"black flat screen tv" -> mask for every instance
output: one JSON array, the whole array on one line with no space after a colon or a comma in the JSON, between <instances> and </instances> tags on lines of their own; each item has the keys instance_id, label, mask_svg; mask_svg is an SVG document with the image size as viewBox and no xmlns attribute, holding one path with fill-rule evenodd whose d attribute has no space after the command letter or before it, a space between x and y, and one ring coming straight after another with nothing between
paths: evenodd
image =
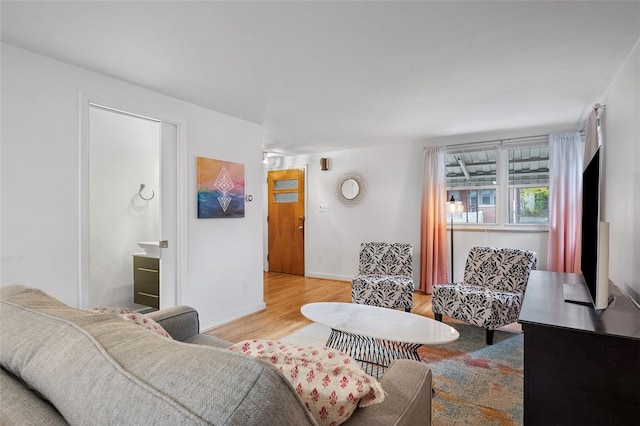
<instances>
[{"instance_id":1,"label":"black flat screen tv","mask_svg":"<svg viewBox=\"0 0 640 426\"><path fill-rule=\"evenodd\" d=\"M609 257L609 223L601 221L601 187L602 165L601 156L602 146L600 146L588 162L583 172L582 211L581 244L581 270L586 285L566 284L564 288L565 301L590 305L599 310L607 307L610 301L608 289Z\"/></svg>"}]
</instances>

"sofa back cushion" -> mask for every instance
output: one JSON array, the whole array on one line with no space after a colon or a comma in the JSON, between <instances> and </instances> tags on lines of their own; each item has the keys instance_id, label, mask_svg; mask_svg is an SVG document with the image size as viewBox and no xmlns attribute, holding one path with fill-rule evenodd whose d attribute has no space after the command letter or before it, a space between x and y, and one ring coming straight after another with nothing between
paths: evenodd
<instances>
[{"instance_id":1,"label":"sofa back cushion","mask_svg":"<svg viewBox=\"0 0 640 426\"><path fill-rule=\"evenodd\" d=\"M480 247L473 247L469 252L466 263L464 275L464 283L470 285L484 286L496 290L509 292L524 293L529 277L530 271L536 267L537 257L535 252L524 250L508 248Z\"/></svg>"},{"instance_id":2,"label":"sofa back cushion","mask_svg":"<svg viewBox=\"0 0 640 426\"><path fill-rule=\"evenodd\" d=\"M38 290L20 286L0 287L0 362L2 366L50 401L70 424L152 424L156 425L219 424L311 424L315 423L285 378L273 367L250 357L216 348L182 343L166 339L113 315L96 314L71 308Z\"/></svg>"}]
</instances>

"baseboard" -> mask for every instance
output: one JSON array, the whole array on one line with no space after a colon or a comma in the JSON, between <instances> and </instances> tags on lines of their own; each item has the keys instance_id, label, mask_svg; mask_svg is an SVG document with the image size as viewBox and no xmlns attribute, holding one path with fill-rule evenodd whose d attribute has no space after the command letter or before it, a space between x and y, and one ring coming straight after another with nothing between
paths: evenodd
<instances>
[{"instance_id":1,"label":"baseboard","mask_svg":"<svg viewBox=\"0 0 640 426\"><path fill-rule=\"evenodd\" d=\"M305 274L306 277L315 278L327 279L350 282L355 276L356 275L350 276L352 275L348 276L329 274L315 272L311 272L307 271Z\"/></svg>"},{"instance_id":2,"label":"baseboard","mask_svg":"<svg viewBox=\"0 0 640 426\"><path fill-rule=\"evenodd\" d=\"M237 311L227 315L204 319L200 316L200 332L210 329L233 321L243 317L266 309L266 303L261 303L250 307Z\"/></svg>"}]
</instances>

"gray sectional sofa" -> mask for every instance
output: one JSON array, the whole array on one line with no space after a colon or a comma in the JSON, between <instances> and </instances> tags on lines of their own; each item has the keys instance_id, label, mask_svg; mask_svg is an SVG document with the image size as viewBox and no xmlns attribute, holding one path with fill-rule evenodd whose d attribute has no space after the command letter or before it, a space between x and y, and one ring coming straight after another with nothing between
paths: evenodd
<instances>
[{"instance_id":1,"label":"gray sectional sofa","mask_svg":"<svg viewBox=\"0 0 640 426\"><path fill-rule=\"evenodd\" d=\"M169 340L114 315L93 313L72 308L39 290L19 285L0 287L0 425L175 425L205 424L226 425L294 425L317 424L284 376L273 366L248 356L226 350L230 343L199 332L198 313L190 307L181 306L148 314L175 339ZM358 408L344 425L429 425L431 421L431 373L426 365L415 361L397 360L380 380L387 395L384 402L364 408Z\"/></svg>"}]
</instances>

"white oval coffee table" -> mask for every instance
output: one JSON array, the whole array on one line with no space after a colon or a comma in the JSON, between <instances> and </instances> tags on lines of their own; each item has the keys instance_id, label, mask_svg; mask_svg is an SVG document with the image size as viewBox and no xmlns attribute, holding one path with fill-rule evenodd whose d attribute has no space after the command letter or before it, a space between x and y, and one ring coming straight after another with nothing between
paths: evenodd
<instances>
[{"instance_id":1,"label":"white oval coffee table","mask_svg":"<svg viewBox=\"0 0 640 426\"><path fill-rule=\"evenodd\" d=\"M447 343L459 339L459 333L453 328L445 324L426 317L397 310L353 303L327 302L319 302L303 305L300 312L310 320L330 327L332 331L327 341L327 346L346 353L361 363L367 374L379 377L395 359L410 359L421 361L416 349L421 346Z\"/></svg>"}]
</instances>

